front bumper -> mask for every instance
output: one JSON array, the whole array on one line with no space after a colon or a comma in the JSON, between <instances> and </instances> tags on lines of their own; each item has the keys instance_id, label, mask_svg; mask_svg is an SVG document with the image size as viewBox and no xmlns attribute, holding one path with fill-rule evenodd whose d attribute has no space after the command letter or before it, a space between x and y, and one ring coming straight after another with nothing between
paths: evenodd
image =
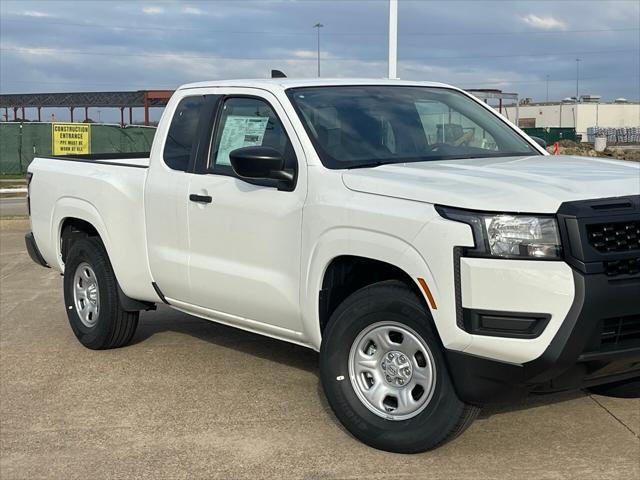
<instances>
[{"instance_id":1,"label":"front bumper","mask_svg":"<svg viewBox=\"0 0 640 480\"><path fill-rule=\"evenodd\" d=\"M612 345L603 345L602 340L604 320L617 318L640 319L640 302L637 297L640 290L640 278L628 279L618 282L604 275L584 275L574 271L575 297L569 312L552 342L541 356L534 360L520 365L483 358L448 349L446 353L454 384L461 399L472 404L496 403L520 398L530 392L547 392L579 388L640 376L640 342L633 340Z\"/></svg>"},{"instance_id":2,"label":"front bumper","mask_svg":"<svg viewBox=\"0 0 640 480\"><path fill-rule=\"evenodd\" d=\"M635 266L640 259L638 223L640 219L640 195L610 199L570 202L561 205L557 215L565 254L565 266L570 267L574 286L573 302L543 352L532 360L512 363L453 350L445 350L454 384L461 399L479 405L512 400L532 392L548 392L572 389L614 382L640 376L640 274ZM616 225L624 225L627 230L621 233L616 231ZM609 228L603 235L597 233L599 227ZM511 278L514 282L523 283L524 279ZM521 345L524 349L529 341L523 340ZM533 297L539 302L543 298Z\"/></svg>"}]
</instances>

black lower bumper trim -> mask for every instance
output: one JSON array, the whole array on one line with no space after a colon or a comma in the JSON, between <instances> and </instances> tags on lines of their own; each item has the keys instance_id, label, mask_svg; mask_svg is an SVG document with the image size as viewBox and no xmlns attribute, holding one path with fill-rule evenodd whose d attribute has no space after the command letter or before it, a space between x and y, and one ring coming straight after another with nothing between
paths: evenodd
<instances>
[{"instance_id":1,"label":"black lower bumper trim","mask_svg":"<svg viewBox=\"0 0 640 480\"><path fill-rule=\"evenodd\" d=\"M27 251L31 259L36 263L46 268L50 268L42 256L37 246L34 236L32 232L25 233L25 242Z\"/></svg>"},{"instance_id":2,"label":"black lower bumper trim","mask_svg":"<svg viewBox=\"0 0 640 480\"><path fill-rule=\"evenodd\" d=\"M553 340L540 357L524 364L512 364L479 357L452 350L445 350L454 383L460 398L469 403L478 405L508 401L524 396L529 392L540 392L564 390L607 383L628 378L640 377L640 346L636 343L606 350L593 349L592 341L603 319L640 313L640 304L637 300L640 289L640 276L623 282L613 281L604 274L584 275L574 271L575 296L572 306Z\"/></svg>"},{"instance_id":3,"label":"black lower bumper trim","mask_svg":"<svg viewBox=\"0 0 640 480\"><path fill-rule=\"evenodd\" d=\"M498 337L531 339L539 337L544 330L550 319L550 315L546 314L484 310L463 308L463 318L466 331L472 334Z\"/></svg>"}]
</instances>

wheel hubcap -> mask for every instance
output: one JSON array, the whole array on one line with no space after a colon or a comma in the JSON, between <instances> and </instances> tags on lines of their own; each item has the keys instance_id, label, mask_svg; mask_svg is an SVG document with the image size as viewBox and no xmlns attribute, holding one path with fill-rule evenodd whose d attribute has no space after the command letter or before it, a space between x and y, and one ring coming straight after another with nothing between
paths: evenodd
<instances>
[{"instance_id":1,"label":"wheel hubcap","mask_svg":"<svg viewBox=\"0 0 640 480\"><path fill-rule=\"evenodd\" d=\"M100 302L98 285L95 273L89 263L83 262L76 269L74 276L74 287L73 291L75 308L80 319L83 324L88 327L93 327L98 321Z\"/></svg>"},{"instance_id":2,"label":"wheel hubcap","mask_svg":"<svg viewBox=\"0 0 640 480\"><path fill-rule=\"evenodd\" d=\"M380 367L388 384L395 386L402 386L407 384L411 381L412 375L412 368L411 363L407 357L400 351L391 351L384 356L381 362Z\"/></svg>"},{"instance_id":3,"label":"wheel hubcap","mask_svg":"<svg viewBox=\"0 0 640 480\"><path fill-rule=\"evenodd\" d=\"M419 414L429 403L435 387L435 365L431 351L424 340L411 328L396 322L381 322L371 325L360 333L353 343L349 355L349 371L351 383L357 396L368 409L377 415L390 420L406 420Z\"/></svg>"}]
</instances>

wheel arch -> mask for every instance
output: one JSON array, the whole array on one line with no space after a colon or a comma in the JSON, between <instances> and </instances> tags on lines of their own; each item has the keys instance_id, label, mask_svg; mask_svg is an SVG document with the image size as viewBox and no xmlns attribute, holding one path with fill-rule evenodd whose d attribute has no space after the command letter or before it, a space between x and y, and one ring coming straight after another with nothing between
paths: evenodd
<instances>
[{"instance_id":1,"label":"wheel arch","mask_svg":"<svg viewBox=\"0 0 640 480\"><path fill-rule=\"evenodd\" d=\"M316 240L314 246L309 255L307 271L303 276L305 288L302 293L302 298L305 333L312 347L319 350L324 327L330 316L342 299L362 287L385 280L400 280L416 293L432 316L437 308L438 295L437 286L430 270L423 257L405 240L384 232L346 228L331 229ZM345 275L341 270L349 269L349 263L356 264L358 279L355 284L338 294L333 300L324 298L327 285L335 285L335 276ZM425 286L431 296L427 298Z\"/></svg>"},{"instance_id":2,"label":"wheel arch","mask_svg":"<svg viewBox=\"0 0 640 480\"><path fill-rule=\"evenodd\" d=\"M55 246L56 259L62 273L64 270L64 260L70 246L69 240L77 239L80 236L97 236L103 244L110 258L111 258L110 239L105 223L97 209L87 201L75 198L67 197L59 199L54 208L53 213L51 233L52 233L51 245ZM66 235L66 246L63 240L63 235Z\"/></svg>"},{"instance_id":3,"label":"wheel arch","mask_svg":"<svg viewBox=\"0 0 640 480\"><path fill-rule=\"evenodd\" d=\"M59 255L62 262L66 264L68 254L75 242L82 238L93 237L97 238L105 248L107 257L110 261L109 253L99 232L91 222L75 217L66 217L60 222L59 235ZM118 276L114 269L117 289L121 307L126 311L134 311L154 309L154 303L136 300L126 295L123 291L118 280Z\"/></svg>"},{"instance_id":4,"label":"wheel arch","mask_svg":"<svg viewBox=\"0 0 640 480\"><path fill-rule=\"evenodd\" d=\"M428 311L428 306L418 284L408 273L396 265L372 258L354 255L341 255L333 258L326 268L318 298L318 315L321 333L323 332L329 319L338 306L349 296L364 287L384 281L396 280L407 286L421 301Z\"/></svg>"},{"instance_id":5,"label":"wheel arch","mask_svg":"<svg viewBox=\"0 0 640 480\"><path fill-rule=\"evenodd\" d=\"M60 233L59 254L63 263L66 263L68 254L72 246L79 238L88 237L97 237L102 240L100 235L94 226L88 221L74 217L65 217L62 221L59 229Z\"/></svg>"}]
</instances>

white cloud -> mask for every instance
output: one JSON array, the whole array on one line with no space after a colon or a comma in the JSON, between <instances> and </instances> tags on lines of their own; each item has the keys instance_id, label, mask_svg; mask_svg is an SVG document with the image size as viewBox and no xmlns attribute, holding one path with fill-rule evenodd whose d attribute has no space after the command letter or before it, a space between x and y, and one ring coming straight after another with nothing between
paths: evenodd
<instances>
[{"instance_id":1,"label":"white cloud","mask_svg":"<svg viewBox=\"0 0 640 480\"><path fill-rule=\"evenodd\" d=\"M186 14L193 15L205 15L204 11L196 7L191 6L187 6L183 8L182 12Z\"/></svg>"},{"instance_id":2,"label":"white cloud","mask_svg":"<svg viewBox=\"0 0 640 480\"><path fill-rule=\"evenodd\" d=\"M522 21L535 28L546 30L559 29L566 29L566 24L562 21L557 19L551 16L539 16L534 14L530 14L522 18Z\"/></svg>"},{"instance_id":3,"label":"white cloud","mask_svg":"<svg viewBox=\"0 0 640 480\"><path fill-rule=\"evenodd\" d=\"M144 14L151 15L155 15L164 13L164 9L160 7L146 7L142 10Z\"/></svg>"},{"instance_id":4,"label":"white cloud","mask_svg":"<svg viewBox=\"0 0 640 480\"><path fill-rule=\"evenodd\" d=\"M311 50L295 50L291 52L290 51L290 55L293 55L294 57L303 59L316 58L317 54L317 51ZM323 52L323 57L324 57L328 54L325 52Z\"/></svg>"},{"instance_id":5,"label":"white cloud","mask_svg":"<svg viewBox=\"0 0 640 480\"><path fill-rule=\"evenodd\" d=\"M38 18L51 17L52 15L48 13L40 11L35 11L31 10L29 11L25 11L21 13L21 15L29 17L34 17Z\"/></svg>"}]
</instances>

